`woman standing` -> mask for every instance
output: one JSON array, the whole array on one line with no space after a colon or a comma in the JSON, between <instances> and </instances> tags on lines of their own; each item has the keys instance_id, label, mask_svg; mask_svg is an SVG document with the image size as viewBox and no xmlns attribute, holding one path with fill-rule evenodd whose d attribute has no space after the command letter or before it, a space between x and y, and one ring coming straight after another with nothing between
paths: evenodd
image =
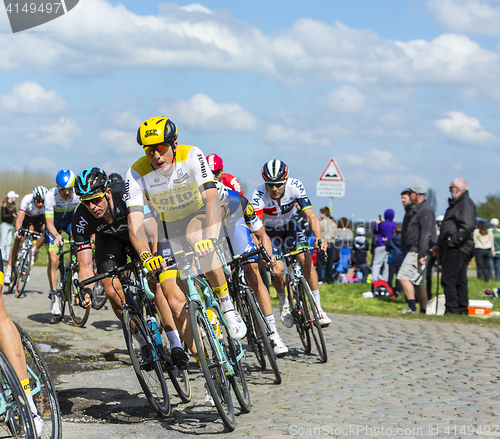
<instances>
[{"instance_id":1,"label":"woman standing","mask_svg":"<svg viewBox=\"0 0 500 439\"><path fill-rule=\"evenodd\" d=\"M2 255L8 259L10 252L12 237L13 222L17 216L15 201L20 196L13 191L9 191L6 198L3 199L1 210L1 220L2 220L0 228L1 237L0 240L0 248Z\"/></svg>"},{"instance_id":2,"label":"woman standing","mask_svg":"<svg viewBox=\"0 0 500 439\"><path fill-rule=\"evenodd\" d=\"M494 239L492 231L487 227L486 223L481 221L473 233L473 237L475 248L475 252L477 268L477 278L485 281L489 281L490 275L489 268L490 258L495 255L494 244Z\"/></svg>"}]
</instances>

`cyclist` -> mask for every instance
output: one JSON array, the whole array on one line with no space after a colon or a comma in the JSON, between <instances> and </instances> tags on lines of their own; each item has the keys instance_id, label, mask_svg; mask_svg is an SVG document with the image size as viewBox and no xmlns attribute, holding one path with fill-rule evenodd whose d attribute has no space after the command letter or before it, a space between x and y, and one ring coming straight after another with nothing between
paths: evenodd
<instances>
[{"instance_id":1,"label":"cyclist","mask_svg":"<svg viewBox=\"0 0 500 439\"><path fill-rule=\"evenodd\" d=\"M237 178L230 174L224 172L224 166L222 158L215 154L209 154L206 158L211 171L212 171L215 180L221 182L227 187L234 191L238 192L239 194L244 195L242 191L241 186Z\"/></svg>"},{"instance_id":2,"label":"cyclist","mask_svg":"<svg viewBox=\"0 0 500 439\"><path fill-rule=\"evenodd\" d=\"M123 177L120 174L116 173L111 173L108 177L110 183L112 183L118 181L123 181Z\"/></svg>"},{"instance_id":3,"label":"cyclist","mask_svg":"<svg viewBox=\"0 0 500 439\"><path fill-rule=\"evenodd\" d=\"M251 233L255 236L258 242L263 244L272 261L270 267L277 263L273 255L271 241L265 230L261 221L256 215L250 202L242 195L233 190L229 190L220 182L216 182L223 213L223 232L229 240L230 249L233 255L246 253L257 250ZM244 262L245 273L250 286L256 294L260 306L273 333L270 338L276 357L280 358L288 354L288 349L278 333L273 312L269 293L260 275L258 268L258 257L254 256Z\"/></svg>"},{"instance_id":4,"label":"cyclist","mask_svg":"<svg viewBox=\"0 0 500 439\"><path fill-rule=\"evenodd\" d=\"M252 197L253 206L258 217L262 219L265 229L272 241L273 247L273 254L277 256L282 254L282 247L293 250L308 247L308 241L293 217L294 202L297 201L307 218L315 237L315 246L326 250L327 242L322 240L319 221L313 209L304 187L298 179L288 178L288 167L284 162L274 159L264 165L261 171L265 183L255 190ZM303 268L305 277L310 287L321 318L320 323L324 327L332 322L321 307L317 272L313 265L311 256L308 251L299 255L299 260ZM280 301L281 320L285 327L293 327L293 321L288 300L285 293L284 262L278 261L274 269L275 273L273 284L278 294Z\"/></svg>"},{"instance_id":5,"label":"cyclist","mask_svg":"<svg viewBox=\"0 0 500 439\"><path fill-rule=\"evenodd\" d=\"M42 186L38 186L34 188L32 193L24 196L21 202L15 226L16 230L14 235L15 239L9 256L8 263L5 275L5 285L9 285L11 280L12 265L16 263L17 258L21 243L22 236L20 230L28 229L32 224L36 232L44 233L45 229L45 210L44 199L48 189ZM37 240L33 250L33 262L36 258L39 250L44 240L43 236Z\"/></svg>"},{"instance_id":6,"label":"cyclist","mask_svg":"<svg viewBox=\"0 0 500 439\"><path fill-rule=\"evenodd\" d=\"M77 260L79 264L79 281L94 276L92 256L91 236L95 234L95 260L98 272L102 273L113 267L123 266L127 261L127 252L131 252L133 257L138 257L129 238L127 216L128 211L125 202L125 185L123 181L109 183L105 171L98 167L84 169L76 178L75 191L79 197L82 204L77 208L73 222L72 231L77 250ZM187 368L188 358L182 346L168 309L164 308L168 306L162 295L155 295L155 301L167 330L167 334L171 347L172 362L179 368ZM116 317L121 321L122 301L124 295L122 287L118 279L105 278L101 281ZM91 306L91 285L84 289L84 299L83 304L86 308Z\"/></svg>"},{"instance_id":7,"label":"cyclist","mask_svg":"<svg viewBox=\"0 0 500 439\"><path fill-rule=\"evenodd\" d=\"M38 435L41 436L43 425L43 420L38 414L31 393L31 391L22 341L16 327L7 314L2 292L4 279L2 254L0 250L0 348L8 358L21 383L26 395L27 400L33 415L35 427Z\"/></svg>"},{"instance_id":8,"label":"cyclist","mask_svg":"<svg viewBox=\"0 0 500 439\"><path fill-rule=\"evenodd\" d=\"M209 282L221 302L220 306L228 325L231 338L240 339L246 335L246 326L235 309L229 295L227 283L221 266L215 267L215 254L213 250L213 240L218 238L220 231L221 209L217 190L204 154L197 147L177 144L177 128L172 121L164 117L154 117L142 123L137 131L137 141L144 149L145 155L136 161L126 173L127 196L127 205L129 209L129 231L131 240L145 267L155 273L162 271L159 275L161 287L169 303L178 329L197 361L199 361L189 322L185 296L181 289L177 270L170 269L165 271L166 266L163 258L192 245L200 257L200 262ZM144 204L147 199L158 217L158 256L152 256L143 228L144 220Z\"/></svg>"},{"instance_id":9,"label":"cyclist","mask_svg":"<svg viewBox=\"0 0 500 439\"><path fill-rule=\"evenodd\" d=\"M50 290L49 297L51 300L51 313L55 316L59 316L61 312L60 304L56 294L58 273L57 269L59 262L59 248L64 240L60 234L63 230L66 234L71 235L72 221L75 210L80 203L78 196L74 193L73 188L75 180L75 174L70 170L60 170L56 176L56 186L48 191L45 197L45 220L46 224L45 237L45 245L48 252L49 262L47 269Z\"/></svg>"}]
</instances>

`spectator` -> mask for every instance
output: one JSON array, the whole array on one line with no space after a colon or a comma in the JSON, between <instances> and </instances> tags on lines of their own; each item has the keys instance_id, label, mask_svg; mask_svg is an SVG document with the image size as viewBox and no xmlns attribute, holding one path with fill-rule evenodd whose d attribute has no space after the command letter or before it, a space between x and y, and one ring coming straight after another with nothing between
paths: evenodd
<instances>
[{"instance_id":1,"label":"spectator","mask_svg":"<svg viewBox=\"0 0 500 439\"><path fill-rule=\"evenodd\" d=\"M334 257L335 255L335 242L337 238L337 225L335 221L331 216L330 210L327 206L320 209L320 226L322 238L327 241L328 245L327 252L326 250L327 256L326 266L323 262L321 256L318 255L317 261L318 269L318 278L320 285L324 282L329 283L334 283L334 271L333 266L336 261Z\"/></svg>"},{"instance_id":2,"label":"spectator","mask_svg":"<svg viewBox=\"0 0 500 439\"><path fill-rule=\"evenodd\" d=\"M347 218L343 217L338 220L337 225L338 229L337 234L337 238L335 246L339 256L340 262L344 271L348 271L347 270L350 264L350 254L353 241L353 233L350 227L350 222Z\"/></svg>"},{"instance_id":3,"label":"spectator","mask_svg":"<svg viewBox=\"0 0 500 439\"><path fill-rule=\"evenodd\" d=\"M490 276L495 278L495 280L500 280L500 229L498 228L499 224L499 220L496 218L492 218L490 222L491 226L492 226L491 230L493 234L494 238L494 242L495 256L492 257L490 266L494 269L494 276L492 270L490 270Z\"/></svg>"},{"instance_id":4,"label":"spectator","mask_svg":"<svg viewBox=\"0 0 500 439\"><path fill-rule=\"evenodd\" d=\"M356 270L360 272L361 276L358 274L360 281L366 282L368 276L371 272L371 268L367 265L367 255L370 245L368 241L365 236L366 231L364 227L358 227L356 231L358 236L354 239L353 247L354 251L354 263L356 267Z\"/></svg>"},{"instance_id":5,"label":"spectator","mask_svg":"<svg viewBox=\"0 0 500 439\"><path fill-rule=\"evenodd\" d=\"M7 258L10 254L12 240L12 236L13 224L15 218L17 218L16 204L15 203L19 195L13 191L9 191L4 199L2 203L1 212L1 221L0 231L1 235L0 242L0 248L2 256Z\"/></svg>"},{"instance_id":6,"label":"spectator","mask_svg":"<svg viewBox=\"0 0 500 439\"><path fill-rule=\"evenodd\" d=\"M434 268L437 264L437 255L431 252L427 263L426 278L426 288L428 296L428 300L431 300L432 296L432 281L434 272ZM436 234L439 238L440 229L444 215L440 215L436 217Z\"/></svg>"},{"instance_id":7,"label":"spectator","mask_svg":"<svg viewBox=\"0 0 500 439\"><path fill-rule=\"evenodd\" d=\"M448 201L449 205L444 217L437 246L433 248L433 252L441 251L440 261L442 268L442 275L441 282L446 299L446 309L445 314L468 314L468 289L467 266L472 254L473 246L473 240L472 236L476 221L476 208L474 202L470 199L467 188L467 184L464 179L458 178L453 180L449 188L451 196Z\"/></svg>"},{"instance_id":8,"label":"spectator","mask_svg":"<svg viewBox=\"0 0 500 439\"><path fill-rule=\"evenodd\" d=\"M401 251L406 254L405 244L406 234L409 222L414 215L416 211L416 207L411 201L410 197L411 189L408 188L401 192L401 200L405 210L405 213L402 225L401 236Z\"/></svg>"},{"instance_id":9,"label":"spectator","mask_svg":"<svg viewBox=\"0 0 500 439\"><path fill-rule=\"evenodd\" d=\"M385 248L385 242L393 236L396 225L393 221L394 215L394 211L391 209L387 209L384 213L384 217L385 221L382 221L381 216L379 216L373 230L374 235L376 235L375 246L372 264L372 281L379 280L388 280L388 272L389 270L387 262L388 254Z\"/></svg>"},{"instance_id":10,"label":"spectator","mask_svg":"<svg viewBox=\"0 0 500 439\"><path fill-rule=\"evenodd\" d=\"M492 230L488 229L485 222L481 221L473 232L473 237L477 269L477 278L488 282L490 278L489 266L490 260L495 254L494 236Z\"/></svg>"},{"instance_id":11,"label":"spectator","mask_svg":"<svg viewBox=\"0 0 500 439\"><path fill-rule=\"evenodd\" d=\"M397 279L397 275L405 256L405 253L401 251L401 241L402 225L398 224L395 229L393 236L386 241L386 249L389 254L388 258L389 272L388 282L394 292L398 295L403 292L403 289L400 282ZM393 283L393 278L396 278L395 285Z\"/></svg>"},{"instance_id":12,"label":"spectator","mask_svg":"<svg viewBox=\"0 0 500 439\"><path fill-rule=\"evenodd\" d=\"M407 252L397 276L402 286L406 296L408 307L403 313L411 313L416 312L415 295L416 289L421 313L425 313L428 298L425 286L425 274L429 250L436 244L437 237L434 211L425 198L426 194L426 189L424 185L420 184L416 184L411 189L410 197L412 202L416 207L416 212L408 225L406 237L406 246Z\"/></svg>"}]
</instances>

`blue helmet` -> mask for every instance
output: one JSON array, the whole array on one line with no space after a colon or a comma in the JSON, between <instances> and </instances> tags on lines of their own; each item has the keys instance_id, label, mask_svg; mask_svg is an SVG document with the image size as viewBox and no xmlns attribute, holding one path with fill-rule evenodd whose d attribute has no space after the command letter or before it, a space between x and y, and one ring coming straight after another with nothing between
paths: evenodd
<instances>
[{"instance_id":1,"label":"blue helmet","mask_svg":"<svg viewBox=\"0 0 500 439\"><path fill-rule=\"evenodd\" d=\"M105 171L97 167L87 168L82 171L77 175L75 185L75 192L77 196L83 197L87 196L92 195L99 191L105 192L108 185L108 179Z\"/></svg>"},{"instance_id":2,"label":"blue helmet","mask_svg":"<svg viewBox=\"0 0 500 439\"><path fill-rule=\"evenodd\" d=\"M75 174L70 170L65 170L63 169L58 172L56 176L56 185L61 188L70 188L74 186L75 180Z\"/></svg>"}]
</instances>

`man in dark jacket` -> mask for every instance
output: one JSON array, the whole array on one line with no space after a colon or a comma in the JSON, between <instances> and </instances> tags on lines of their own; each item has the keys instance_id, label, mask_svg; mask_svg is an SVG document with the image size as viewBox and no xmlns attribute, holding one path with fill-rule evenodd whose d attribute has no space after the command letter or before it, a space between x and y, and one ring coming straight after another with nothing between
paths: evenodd
<instances>
[{"instance_id":1,"label":"man in dark jacket","mask_svg":"<svg viewBox=\"0 0 500 439\"><path fill-rule=\"evenodd\" d=\"M424 313L426 311L427 299L427 293L425 287L425 278L426 263L428 256L428 251L435 245L437 240L435 222L435 216L433 208L429 205L425 198L426 194L426 188L421 184L416 184L411 189L410 197L411 201L416 207L415 215L411 219L408 225L405 244L407 252L400 269L397 277L403 287L407 299L408 307L403 313L411 313L416 312L415 297L415 289L416 289L420 307L420 312Z\"/></svg>"},{"instance_id":2,"label":"man in dark jacket","mask_svg":"<svg viewBox=\"0 0 500 439\"><path fill-rule=\"evenodd\" d=\"M449 205L441 225L438 246L434 248L434 252L441 251L440 261L442 268L442 276L441 283L446 299L446 313L461 314L468 315L468 287L467 268L473 249L473 240L472 236L476 221L476 208L468 193L466 181L460 178L453 180L449 188L451 196L448 201Z\"/></svg>"},{"instance_id":3,"label":"man in dark jacket","mask_svg":"<svg viewBox=\"0 0 500 439\"><path fill-rule=\"evenodd\" d=\"M410 197L411 189L407 187L401 194L401 200L403 205L405 209L405 213L404 218L402 223L401 240L401 244L400 248L403 253L407 252L405 244L406 238L407 229L411 219L414 215L416 211L416 207L411 201Z\"/></svg>"}]
</instances>

